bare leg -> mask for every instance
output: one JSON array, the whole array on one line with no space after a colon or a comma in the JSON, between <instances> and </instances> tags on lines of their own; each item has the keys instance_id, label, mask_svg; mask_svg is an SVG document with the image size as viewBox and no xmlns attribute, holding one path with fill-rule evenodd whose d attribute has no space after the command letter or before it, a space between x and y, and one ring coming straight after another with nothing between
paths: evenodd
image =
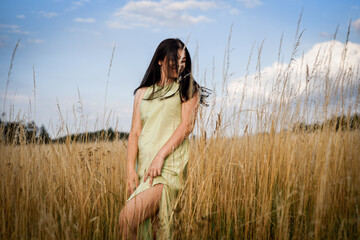
<instances>
[{"instance_id":1,"label":"bare leg","mask_svg":"<svg viewBox=\"0 0 360 240\"><path fill-rule=\"evenodd\" d=\"M140 193L134 197L128 202L126 204L121 211L119 217L119 225L120 235L125 239L136 239L137 229L140 223L141 223L148 218L155 215L158 211L163 187L163 184L156 184L150 188Z\"/></svg>"}]
</instances>

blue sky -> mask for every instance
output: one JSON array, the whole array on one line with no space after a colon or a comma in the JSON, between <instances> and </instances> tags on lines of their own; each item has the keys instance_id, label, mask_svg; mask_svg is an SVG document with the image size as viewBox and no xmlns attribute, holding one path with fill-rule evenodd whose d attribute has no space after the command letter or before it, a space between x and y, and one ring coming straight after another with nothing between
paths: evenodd
<instances>
[{"instance_id":1,"label":"blue sky","mask_svg":"<svg viewBox=\"0 0 360 240\"><path fill-rule=\"evenodd\" d=\"M101 123L96 123L96 119L103 119L106 84L110 61L114 45L116 46L108 83L108 89L106 103L106 112L111 113L108 125L119 130L129 131L132 111L133 91L139 84L157 45L164 39L170 37L177 37L185 41L196 65L194 72L200 82L206 74L208 83L212 80L213 60L215 68L214 82L219 86L222 80L223 60L228 37L232 24L230 70L233 79L242 77L245 73L247 62L253 43L256 51L264 40L261 59L263 67L271 66L276 61L281 36L283 36L282 56L286 62L292 48L298 20L302 9L303 13L299 30L305 30L301 42L300 52L308 52L317 44L331 40L333 34L338 26L337 41L344 43L349 23L352 19L350 39L351 43L360 44L360 1L322 0L317 1L303 0L242 0L226 1L176 0L146 1L80 0L76 1L54 0L27 1L23 0L2 0L0 4L0 97L1 111L6 113L5 120L17 118L28 120L36 118L37 125L43 124L55 136L60 124L59 105L64 120L68 122L71 131L87 129L91 130L102 127ZM6 98L6 105L3 109L6 85L12 53L16 43L20 38L20 45L16 52ZM33 75L33 67L35 71L36 89L36 114L34 114ZM86 118L86 123L80 123L79 117L83 113ZM76 121L73 112L78 116ZM81 96L80 104L78 90Z\"/></svg>"}]
</instances>

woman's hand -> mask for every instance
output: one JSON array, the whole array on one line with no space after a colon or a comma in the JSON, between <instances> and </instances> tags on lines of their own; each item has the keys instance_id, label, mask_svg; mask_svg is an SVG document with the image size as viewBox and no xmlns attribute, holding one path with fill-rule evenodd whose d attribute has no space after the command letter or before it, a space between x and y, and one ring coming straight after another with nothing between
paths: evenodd
<instances>
[{"instance_id":1,"label":"woman's hand","mask_svg":"<svg viewBox=\"0 0 360 240\"><path fill-rule=\"evenodd\" d=\"M136 172L133 170L128 170L127 173L127 185L129 197L134 191L136 187L137 188L139 184L138 176ZM135 183L135 188L134 186Z\"/></svg>"},{"instance_id":2,"label":"woman's hand","mask_svg":"<svg viewBox=\"0 0 360 240\"><path fill-rule=\"evenodd\" d=\"M161 174L161 170L164 163L164 158L158 154L157 154L151 163L144 176L144 182L146 182L147 178L150 177L150 181L149 179L150 186L152 185L153 179Z\"/></svg>"}]
</instances>

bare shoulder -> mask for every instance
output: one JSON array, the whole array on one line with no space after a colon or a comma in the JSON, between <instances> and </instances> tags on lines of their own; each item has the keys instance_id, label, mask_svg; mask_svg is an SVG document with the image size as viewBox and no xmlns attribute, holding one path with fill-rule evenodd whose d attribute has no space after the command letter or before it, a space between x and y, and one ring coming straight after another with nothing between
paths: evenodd
<instances>
[{"instance_id":1,"label":"bare shoulder","mask_svg":"<svg viewBox=\"0 0 360 240\"><path fill-rule=\"evenodd\" d=\"M189 100L185 100L181 103L183 104L188 105L199 105L200 99L199 93L194 94L191 98L187 99Z\"/></svg>"},{"instance_id":2,"label":"bare shoulder","mask_svg":"<svg viewBox=\"0 0 360 240\"><path fill-rule=\"evenodd\" d=\"M140 103L147 89L147 87L141 87L143 88L139 88L136 92L135 97L135 101L136 103Z\"/></svg>"},{"instance_id":3,"label":"bare shoulder","mask_svg":"<svg viewBox=\"0 0 360 240\"><path fill-rule=\"evenodd\" d=\"M136 93L137 96L139 93L139 95L143 95L148 87L141 87L143 88L139 88Z\"/></svg>"}]
</instances>

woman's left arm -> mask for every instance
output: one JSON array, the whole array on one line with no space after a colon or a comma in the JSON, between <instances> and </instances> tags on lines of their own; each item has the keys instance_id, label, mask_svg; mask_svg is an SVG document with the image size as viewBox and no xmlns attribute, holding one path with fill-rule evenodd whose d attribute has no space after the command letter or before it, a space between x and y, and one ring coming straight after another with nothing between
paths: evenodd
<instances>
[{"instance_id":1,"label":"woman's left arm","mask_svg":"<svg viewBox=\"0 0 360 240\"><path fill-rule=\"evenodd\" d=\"M181 104L181 122L172 135L169 139L159 151L153 160L144 176L144 183L149 176L150 180L149 182L152 186L152 181L154 177L161 175L161 170L164 163L164 159L176 148L182 143L184 139L188 137L193 130L199 105L199 95L195 94L192 98Z\"/></svg>"}]
</instances>

